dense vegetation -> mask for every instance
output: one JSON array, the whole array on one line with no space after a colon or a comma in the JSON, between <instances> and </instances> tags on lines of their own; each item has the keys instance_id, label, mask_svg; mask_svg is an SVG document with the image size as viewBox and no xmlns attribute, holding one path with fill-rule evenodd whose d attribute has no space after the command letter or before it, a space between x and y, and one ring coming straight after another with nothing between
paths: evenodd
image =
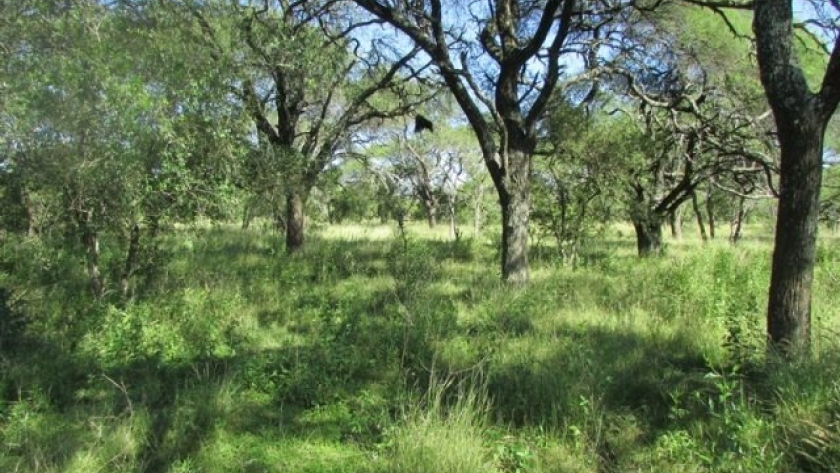
<instances>
[{"instance_id":1,"label":"dense vegetation","mask_svg":"<svg viewBox=\"0 0 840 473\"><path fill-rule=\"evenodd\" d=\"M840 99L840 39L834 2L777 0L719 2L662 0L440 1L34 0L0 4L0 472L354 471L385 472L830 472L840 469L840 354L838 128L832 117Z\"/></svg>"},{"instance_id":2,"label":"dense vegetation","mask_svg":"<svg viewBox=\"0 0 840 473\"><path fill-rule=\"evenodd\" d=\"M840 463L838 413L840 406L838 342L840 244L834 236L823 239L817 272L815 350L812 360L796 365L765 363L762 344L769 252L767 228L751 227L739 247L720 241L702 247L697 236L670 242L667 258L638 260L627 227L609 229L603 243L586 248L577 269L557 265L553 250L537 248L532 284L523 290L501 286L494 271L494 244L485 237L455 241L414 224L398 239L393 227L349 225L321 229L303 254L278 259L275 253L283 237L224 225L197 225L172 230L160 246L170 259L137 299L121 307L92 300L76 259L28 239L4 250L3 262L19 269L4 279L5 286L43 284L3 317L20 323L16 337L4 339L1 470L6 471L438 471L449 472L748 471L834 471Z\"/></svg>"}]
</instances>

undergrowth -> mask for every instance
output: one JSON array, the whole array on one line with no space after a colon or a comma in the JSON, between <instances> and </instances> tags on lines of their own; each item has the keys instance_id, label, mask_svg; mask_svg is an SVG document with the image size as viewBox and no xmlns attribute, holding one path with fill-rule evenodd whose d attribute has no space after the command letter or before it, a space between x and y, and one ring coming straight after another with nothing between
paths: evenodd
<instances>
[{"instance_id":1,"label":"undergrowth","mask_svg":"<svg viewBox=\"0 0 840 473\"><path fill-rule=\"evenodd\" d=\"M825 239L819 250L814 307L814 356L794 365L766 358L762 342L770 256L767 245L675 244L665 257L640 260L631 255L631 240L586 249L575 269L538 259L532 263L533 282L526 288L509 288L499 283L493 244L477 239L450 240L412 226L403 237L365 226L325 228L300 255L285 256L278 237L220 226L176 230L163 238L157 267L136 281L131 300L91 297L77 257L34 239L8 240L0 253L0 328L0 472L208 472L221 471L499 472L830 472L840 470L840 367L837 340L840 244Z\"/></svg>"}]
</instances>

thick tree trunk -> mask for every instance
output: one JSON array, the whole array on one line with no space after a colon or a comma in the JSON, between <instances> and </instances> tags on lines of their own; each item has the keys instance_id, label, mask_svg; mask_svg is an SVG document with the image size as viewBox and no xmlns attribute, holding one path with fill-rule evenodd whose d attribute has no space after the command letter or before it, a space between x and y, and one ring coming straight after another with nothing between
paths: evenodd
<instances>
[{"instance_id":1,"label":"thick tree trunk","mask_svg":"<svg viewBox=\"0 0 840 473\"><path fill-rule=\"evenodd\" d=\"M781 154L780 193L768 307L767 324L770 341L773 347L788 355L807 353L810 339L811 300L816 248L822 166L822 144L824 128L812 119L794 121L787 126L778 119Z\"/></svg>"},{"instance_id":2,"label":"thick tree trunk","mask_svg":"<svg viewBox=\"0 0 840 473\"><path fill-rule=\"evenodd\" d=\"M708 238L702 212L698 203L697 198L695 193L692 193L692 199L691 197L693 211L694 211L699 229L702 241L707 243Z\"/></svg>"},{"instance_id":3,"label":"thick tree trunk","mask_svg":"<svg viewBox=\"0 0 840 473\"><path fill-rule=\"evenodd\" d=\"M528 257L529 241L530 195L531 147L527 138L521 136L518 142L509 142L507 173L497 183L497 188L502 216L502 241L501 256L502 278L505 282L517 285L527 284L529 280L529 264Z\"/></svg>"},{"instance_id":4,"label":"thick tree trunk","mask_svg":"<svg viewBox=\"0 0 840 473\"><path fill-rule=\"evenodd\" d=\"M799 358L808 353L810 344L811 296L815 261L822 168L823 139L826 125L840 103L840 38L835 39L820 90L813 94L796 59L793 6L792 0L757 0L754 7L753 28L756 38L756 49L761 81L774 114L781 154L779 199L767 319L770 347L790 358Z\"/></svg>"},{"instance_id":5,"label":"thick tree trunk","mask_svg":"<svg viewBox=\"0 0 840 473\"><path fill-rule=\"evenodd\" d=\"M305 242L305 222L304 201L303 194L298 191L294 191L287 194L286 210L286 249L287 253L293 253L302 249Z\"/></svg>"},{"instance_id":6,"label":"thick tree trunk","mask_svg":"<svg viewBox=\"0 0 840 473\"><path fill-rule=\"evenodd\" d=\"M638 255L644 257L662 253L662 224L658 219L652 218L645 220L634 220L633 223L636 235Z\"/></svg>"},{"instance_id":7,"label":"thick tree trunk","mask_svg":"<svg viewBox=\"0 0 840 473\"><path fill-rule=\"evenodd\" d=\"M528 249L528 229L530 208L529 193L526 184L525 189L517 189L511 194L505 198L500 199L502 215L502 278L507 282L515 284L524 284L528 282L529 278Z\"/></svg>"}]
</instances>

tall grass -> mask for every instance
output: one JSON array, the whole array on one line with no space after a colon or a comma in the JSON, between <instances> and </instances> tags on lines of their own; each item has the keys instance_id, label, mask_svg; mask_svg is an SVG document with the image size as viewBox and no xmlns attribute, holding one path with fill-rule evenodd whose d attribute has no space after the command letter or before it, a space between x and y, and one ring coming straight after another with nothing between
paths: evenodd
<instances>
[{"instance_id":1,"label":"tall grass","mask_svg":"<svg viewBox=\"0 0 840 473\"><path fill-rule=\"evenodd\" d=\"M493 238L451 241L444 232L412 227L402 237L386 226L324 227L301 255L284 256L278 237L224 226L178 229L160 243L167 262L139 282L131 302L95 301L87 293L83 269L69 254L28 239L3 248L0 282L11 294L15 333L0 357L0 472L106 471L147 472L299 471L428 472L596 472L615 471L698 472L827 472L840 470L840 360L838 346L840 243L827 237L820 242L814 302L814 355L795 367L765 358L763 329L770 256L768 243L757 240L734 247L721 243L671 242L666 257L637 260L630 237L612 235L585 248L575 269L557 264L548 248L534 253L532 285L512 289L500 284Z\"/></svg>"}]
</instances>

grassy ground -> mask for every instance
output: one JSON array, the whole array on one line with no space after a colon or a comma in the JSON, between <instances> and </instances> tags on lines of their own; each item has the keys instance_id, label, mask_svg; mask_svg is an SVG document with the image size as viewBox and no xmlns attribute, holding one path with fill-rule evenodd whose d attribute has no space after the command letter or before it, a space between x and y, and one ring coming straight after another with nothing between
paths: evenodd
<instances>
[{"instance_id":1,"label":"grassy ground","mask_svg":"<svg viewBox=\"0 0 840 473\"><path fill-rule=\"evenodd\" d=\"M704 246L690 238L669 242L667 257L638 260L628 228L612 230L588 249L575 270L555 264L551 248L535 247L531 286L511 290L498 282L497 251L489 238L451 242L444 234L412 226L404 239L386 227L351 225L321 229L302 254L289 257L280 252L279 238L223 226L180 229L162 245L168 263L154 274L140 275L137 296L128 305L96 303L86 297L78 263L25 241L4 257L16 261L16 309L27 320L1 360L0 471L9 472L540 472L830 472L840 470L840 339L840 242L828 236L821 243L814 304L814 357L805 363L790 367L763 359L762 332L769 270L769 233L756 229L736 248L718 240Z\"/></svg>"}]
</instances>

